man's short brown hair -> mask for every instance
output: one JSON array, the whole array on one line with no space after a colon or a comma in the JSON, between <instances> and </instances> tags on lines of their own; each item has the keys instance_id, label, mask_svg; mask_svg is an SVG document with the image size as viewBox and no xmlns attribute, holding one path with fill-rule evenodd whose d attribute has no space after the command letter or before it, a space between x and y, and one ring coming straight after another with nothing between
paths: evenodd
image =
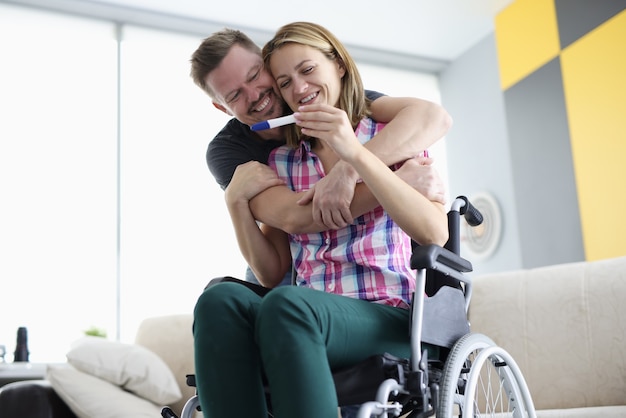
<instances>
[{"instance_id":1,"label":"man's short brown hair","mask_svg":"<svg viewBox=\"0 0 626 418\"><path fill-rule=\"evenodd\" d=\"M204 40L192 55L191 60L191 70L190 74L194 82L211 97L215 99L215 92L206 84L206 77L219 66L222 61L234 45L239 45L248 50L261 56L261 50L247 35L240 31L226 28L211 35Z\"/></svg>"}]
</instances>

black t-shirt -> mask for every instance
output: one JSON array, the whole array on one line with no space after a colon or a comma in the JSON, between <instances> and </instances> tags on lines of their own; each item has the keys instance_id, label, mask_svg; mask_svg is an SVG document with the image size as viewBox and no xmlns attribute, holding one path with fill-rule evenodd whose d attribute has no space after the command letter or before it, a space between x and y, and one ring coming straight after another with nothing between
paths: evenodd
<instances>
[{"instance_id":1,"label":"black t-shirt","mask_svg":"<svg viewBox=\"0 0 626 418\"><path fill-rule=\"evenodd\" d=\"M209 144L207 149L206 158L209 169L221 188L225 189L230 182L237 166L252 161L256 161L267 164L271 151L277 147L285 144L284 139L278 140L265 140L258 137L248 126L233 118L222 129ZM384 95L374 91L365 90L365 94L369 100L374 101Z\"/></svg>"}]
</instances>

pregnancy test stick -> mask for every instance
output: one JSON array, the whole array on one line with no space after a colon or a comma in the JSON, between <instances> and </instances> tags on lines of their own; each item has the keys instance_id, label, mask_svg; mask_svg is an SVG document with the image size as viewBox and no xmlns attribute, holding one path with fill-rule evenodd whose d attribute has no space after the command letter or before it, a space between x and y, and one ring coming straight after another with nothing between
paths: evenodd
<instances>
[{"instance_id":1,"label":"pregnancy test stick","mask_svg":"<svg viewBox=\"0 0 626 418\"><path fill-rule=\"evenodd\" d=\"M286 125L291 124L296 122L295 118L292 113L292 115L271 119L261 122L255 124L251 126L251 130L254 131L264 130Z\"/></svg>"}]
</instances>

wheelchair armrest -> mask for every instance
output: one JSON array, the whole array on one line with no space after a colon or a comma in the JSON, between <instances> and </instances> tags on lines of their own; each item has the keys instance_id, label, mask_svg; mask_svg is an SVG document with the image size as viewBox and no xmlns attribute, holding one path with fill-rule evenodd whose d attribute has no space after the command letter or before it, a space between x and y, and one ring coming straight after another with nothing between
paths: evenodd
<instances>
[{"instance_id":1,"label":"wheelchair armrest","mask_svg":"<svg viewBox=\"0 0 626 418\"><path fill-rule=\"evenodd\" d=\"M434 244L423 246L418 246L413 250L413 254L411 258L411 268L416 270L423 269L435 270L464 282L467 281L461 273L466 272L470 272L473 270L472 265L469 261L450 251L443 247Z\"/></svg>"},{"instance_id":2,"label":"wheelchair armrest","mask_svg":"<svg viewBox=\"0 0 626 418\"><path fill-rule=\"evenodd\" d=\"M426 301L421 295L426 293L426 281L429 271L445 276L432 278L442 285L437 285L435 289L439 289L443 286L457 287L462 290L465 302L465 317L467 313L472 292L471 280L462 273L472 272L472 266L470 262L464 259L454 252L440 246L432 244L424 246L414 246L410 265L412 269L418 270L416 277L416 293L421 297L414 297L412 308L412 328L411 336L412 356L411 361L413 370L417 370L419 366L419 359L421 358L420 347L423 335L421 325L423 321ZM467 328L467 321L464 319L462 326Z\"/></svg>"}]
</instances>

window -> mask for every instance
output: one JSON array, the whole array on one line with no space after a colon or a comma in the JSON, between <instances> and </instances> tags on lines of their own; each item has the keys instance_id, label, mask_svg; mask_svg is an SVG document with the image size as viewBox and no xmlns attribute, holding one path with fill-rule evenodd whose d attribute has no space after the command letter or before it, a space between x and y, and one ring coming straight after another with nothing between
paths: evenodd
<instances>
[{"instance_id":1,"label":"window","mask_svg":"<svg viewBox=\"0 0 626 418\"><path fill-rule=\"evenodd\" d=\"M207 144L229 118L213 108L209 99L189 78L189 58L203 38L183 35L46 12L2 4L0 10L0 50L3 62L0 70L0 270L3 314L0 329L0 344L6 345L11 362L18 326L28 327L31 362L62 362L71 343L92 326L106 329L109 338L132 342L140 320L150 316L192 312L197 297L211 278L226 275L243 277L246 265L238 249L222 193L206 166L205 155ZM362 65L366 88L397 96L418 96L439 102L436 78L407 72Z\"/></svg>"},{"instance_id":2,"label":"window","mask_svg":"<svg viewBox=\"0 0 626 418\"><path fill-rule=\"evenodd\" d=\"M0 68L0 197L0 274L2 285L2 315L0 341L12 354L16 340L16 331L19 326L28 326L31 361L63 360L69 343L79 337L82 331L93 324L112 330L115 323L116 162L116 45L111 25L0 5L0 53L3 62Z\"/></svg>"},{"instance_id":3,"label":"window","mask_svg":"<svg viewBox=\"0 0 626 418\"><path fill-rule=\"evenodd\" d=\"M210 278L220 275L243 275L246 265L237 248L223 200L223 194L208 171L204 157L207 143L228 118L213 109L209 100L190 80L188 60L200 39L163 32L124 28L120 59L120 144L118 161L118 64L116 28L113 24L2 5L0 16L0 36L13 42L0 44L3 64L0 68L0 109L3 115L0 127L0 196L0 275L3 287L3 316L0 340L11 354L19 325L28 327L31 361L62 361L70 343L92 325L106 329L109 337L132 341L138 323L147 316L192 311L196 298Z\"/></svg>"},{"instance_id":4,"label":"window","mask_svg":"<svg viewBox=\"0 0 626 418\"><path fill-rule=\"evenodd\" d=\"M163 32L127 27L123 30L122 53L122 66L121 227L122 337L131 340L137 326L144 317L170 313L192 312L196 299L210 279L223 275L243 276L246 265L239 252L221 190L208 170L205 158L207 144L229 118L213 107L208 96L195 85L189 75L189 58L202 40Z\"/></svg>"}]
</instances>

